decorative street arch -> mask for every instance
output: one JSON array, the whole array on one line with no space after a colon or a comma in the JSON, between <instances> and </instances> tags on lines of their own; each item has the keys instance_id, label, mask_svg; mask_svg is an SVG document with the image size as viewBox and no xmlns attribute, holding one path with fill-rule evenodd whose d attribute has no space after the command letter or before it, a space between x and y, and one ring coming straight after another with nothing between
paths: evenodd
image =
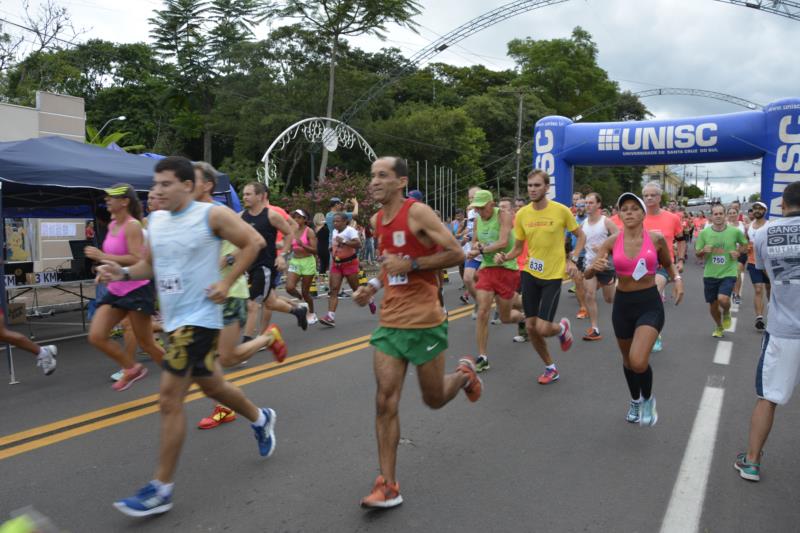
<instances>
[{"instance_id":1,"label":"decorative street arch","mask_svg":"<svg viewBox=\"0 0 800 533\"><path fill-rule=\"evenodd\" d=\"M538 121L534 127L533 167L547 171L552 178L550 193L555 200L568 205L571 201L574 165L609 166L670 164L688 164L762 159L761 198L769 207L768 216L781 216L780 197L783 190L789 183L800 180L800 97L776 101L767 105L761 110L688 118L665 120L589 123L574 123L571 119L560 116L549 116Z\"/></svg>"},{"instance_id":2,"label":"decorative street arch","mask_svg":"<svg viewBox=\"0 0 800 533\"><path fill-rule=\"evenodd\" d=\"M271 157L273 149L282 150L302 132L306 140L313 143L322 143L329 152L334 152L338 147L352 148L357 145L370 161L374 161L377 157L374 151L367 141L353 128L337 119L320 117L313 117L298 121L283 131L269 146L261 160L265 164L263 179L268 187L270 179L277 179L277 169Z\"/></svg>"}]
</instances>

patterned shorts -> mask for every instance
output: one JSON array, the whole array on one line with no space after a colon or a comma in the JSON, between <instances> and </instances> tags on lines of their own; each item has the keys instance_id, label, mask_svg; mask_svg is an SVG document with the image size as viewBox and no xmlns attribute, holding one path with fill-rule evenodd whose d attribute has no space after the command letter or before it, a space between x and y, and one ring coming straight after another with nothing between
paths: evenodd
<instances>
[{"instance_id":1,"label":"patterned shorts","mask_svg":"<svg viewBox=\"0 0 800 533\"><path fill-rule=\"evenodd\" d=\"M190 370L193 377L207 377L212 375L214 371L214 362L217 355L217 348L220 330L205 328L197 326L183 326L169 333L169 344L162 365L164 369L178 376L185 376Z\"/></svg>"}]
</instances>

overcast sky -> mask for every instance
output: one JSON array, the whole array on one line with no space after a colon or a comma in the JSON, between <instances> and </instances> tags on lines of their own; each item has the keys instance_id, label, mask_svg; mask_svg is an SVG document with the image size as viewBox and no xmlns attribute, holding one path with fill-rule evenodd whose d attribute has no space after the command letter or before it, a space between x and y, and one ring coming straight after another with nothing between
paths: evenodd
<instances>
[{"instance_id":1,"label":"overcast sky","mask_svg":"<svg viewBox=\"0 0 800 533\"><path fill-rule=\"evenodd\" d=\"M660 87L694 88L725 93L761 104L792 96L800 96L800 63L794 50L800 49L800 22L714 0L571 0L560 4L524 13L488 28L437 56L434 60L461 65L483 64L494 69L514 68L514 64L506 56L506 43L513 38L545 39L569 37L572 28L579 25L591 33L599 49L599 63L621 87L635 92ZM95 37L120 42L147 41L149 28L147 22L152 10L162 5L159 0L58 0L71 11L75 26L89 30L83 38ZM386 45L397 47L409 56L447 32L505 2L480 0L423 0L424 12L419 18L419 35L407 30L392 28L386 41L365 37L353 39L355 45L372 52ZM702 177L709 171L714 195L726 199L758 191L760 165L745 163L707 164L699 171ZM736 112L744 109L731 103L696 97L656 96L643 100L656 118L667 118ZM0 0L0 17L19 22L22 0ZM265 35L270 28L264 27L258 30L259 37Z\"/></svg>"}]
</instances>

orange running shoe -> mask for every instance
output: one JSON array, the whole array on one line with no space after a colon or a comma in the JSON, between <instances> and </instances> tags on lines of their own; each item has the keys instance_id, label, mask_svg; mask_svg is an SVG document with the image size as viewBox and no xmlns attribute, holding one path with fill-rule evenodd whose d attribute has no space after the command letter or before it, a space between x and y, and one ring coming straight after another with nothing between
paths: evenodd
<instances>
[{"instance_id":1,"label":"orange running shoe","mask_svg":"<svg viewBox=\"0 0 800 533\"><path fill-rule=\"evenodd\" d=\"M589 327L583 337L582 337L584 341L595 341L602 340L603 338L599 331L592 327Z\"/></svg>"},{"instance_id":2,"label":"orange running shoe","mask_svg":"<svg viewBox=\"0 0 800 533\"><path fill-rule=\"evenodd\" d=\"M589 317L588 312L585 308L580 308L576 315L577 320L578 319L585 319Z\"/></svg>"},{"instance_id":3,"label":"orange running shoe","mask_svg":"<svg viewBox=\"0 0 800 533\"><path fill-rule=\"evenodd\" d=\"M463 388L468 398L472 403L478 401L482 393L482 381L477 372L474 361L471 357L464 357L459 360L457 371L466 374L469 378L463 387Z\"/></svg>"},{"instance_id":4,"label":"orange running shoe","mask_svg":"<svg viewBox=\"0 0 800 533\"><path fill-rule=\"evenodd\" d=\"M274 357L277 362L282 363L286 358L288 351L287 347L284 341L279 327L275 324L270 324L264 331L262 334L272 336L273 340L268 347L272 352Z\"/></svg>"},{"instance_id":5,"label":"orange running shoe","mask_svg":"<svg viewBox=\"0 0 800 533\"><path fill-rule=\"evenodd\" d=\"M235 412L221 404L217 404L212 412L211 416L203 418L198 424L198 429L212 429L222 424L234 421L236 418Z\"/></svg>"},{"instance_id":6,"label":"orange running shoe","mask_svg":"<svg viewBox=\"0 0 800 533\"><path fill-rule=\"evenodd\" d=\"M402 496L400 495L398 482L389 484L381 474L376 479L371 493L367 496L361 499L360 503L361 507L368 508L381 508L385 509L395 507L399 505L403 502Z\"/></svg>"}]
</instances>

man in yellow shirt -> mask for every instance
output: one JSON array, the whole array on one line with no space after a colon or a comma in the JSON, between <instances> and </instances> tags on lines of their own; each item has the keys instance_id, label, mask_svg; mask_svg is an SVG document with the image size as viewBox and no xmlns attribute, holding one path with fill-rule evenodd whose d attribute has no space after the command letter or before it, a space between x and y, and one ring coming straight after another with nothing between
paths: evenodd
<instances>
[{"instance_id":1,"label":"man in yellow shirt","mask_svg":"<svg viewBox=\"0 0 800 533\"><path fill-rule=\"evenodd\" d=\"M548 200L547 195L550 185L550 177L544 170L534 170L527 176L527 188L531 202L517 212L514 225L515 246L510 252L497 254L496 261L503 262L517 258L522 253L524 244L527 243L528 255L521 277L523 305L526 318L526 330L535 350L545 364L545 370L538 380L539 384L549 384L559 379L559 374L547 347L546 338L558 335L562 350L567 351L571 347L573 338L569 320L563 317L558 324L554 322L561 290L564 273L572 276L577 269L576 262L585 244L585 236L568 207L556 202ZM578 239L570 257L566 257L564 242L565 230L573 233Z\"/></svg>"}]
</instances>

